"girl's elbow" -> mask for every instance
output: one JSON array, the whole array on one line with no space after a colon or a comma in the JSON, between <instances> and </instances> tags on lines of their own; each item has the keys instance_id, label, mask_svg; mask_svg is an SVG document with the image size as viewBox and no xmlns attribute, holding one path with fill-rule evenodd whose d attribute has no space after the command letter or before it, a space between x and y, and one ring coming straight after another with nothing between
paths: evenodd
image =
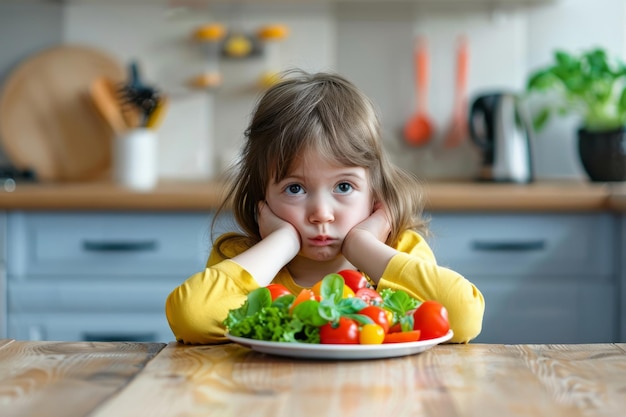
<instances>
[{"instance_id":1,"label":"girl's elbow","mask_svg":"<svg viewBox=\"0 0 626 417\"><path fill-rule=\"evenodd\" d=\"M475 290L471 298L463 300L459 303L453 311L449 311L451 327L454 333L451 342L456 343L467 343L476 338L481 333L485 306L484 299L481 293L474 287Z\"/></svg>"},{"instance_id":2,"label":"girl's elbow","mask_svg":"<svg viewBox=\"0 0 626 417\"><path fill-rule=\"evenodd\" d=\"M223 325L199 313L198 309L193 308L187 303L181 303L176 301L172 294L167 300L165 307L166 318L176 340L181 343L198 345L199 344L211 344L222 343L226 341Z\"/></svg>"}]
</instances>

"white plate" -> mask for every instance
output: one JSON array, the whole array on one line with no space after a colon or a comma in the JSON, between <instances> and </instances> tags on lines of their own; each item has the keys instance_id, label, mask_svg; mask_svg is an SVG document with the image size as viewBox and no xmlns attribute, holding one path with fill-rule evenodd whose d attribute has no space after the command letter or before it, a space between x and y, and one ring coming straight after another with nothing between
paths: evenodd
<instances>
[{"instance_id":1,"label":"white plate","mask_svg":"<svg viewBox=\"0 0 626 417\"><path fill-rule=\"evenodd\" d=\"M233 336L226 332L226 337L236 343L261 353L299 358L314 359L346 359L350 360L388 358L412 355L422 352L436 345L449 340L453 335L452 329L445 335L438 338L414 342L396 343L373 345L316 344L261 341L252 339Z\"/></svg>"}]
</instances>

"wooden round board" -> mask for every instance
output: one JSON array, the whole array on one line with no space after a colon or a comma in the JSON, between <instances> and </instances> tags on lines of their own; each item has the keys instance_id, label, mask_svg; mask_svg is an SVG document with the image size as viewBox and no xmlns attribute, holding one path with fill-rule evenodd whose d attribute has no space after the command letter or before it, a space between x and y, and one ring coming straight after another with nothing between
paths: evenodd
<instances>
[{"instance_id":1,"label":"wooden round board","mask_svg":"<svg viewBox=\"0 0 626 417\"><path fill-rule=\"evenodd\" d=\"M110 127L100 118L88 96L89 86L96 77L103 76L122 82L125 77L124 67L112 57L98 50L84 46L64 45L42 51L25 60L9 75L2 89L0 100L0 137L5 152L16 168L33 170L40 181L53 182L69 182L103 178L109 172L111 164L111 146L113 133Z\"/></svg>"}]
</instances>

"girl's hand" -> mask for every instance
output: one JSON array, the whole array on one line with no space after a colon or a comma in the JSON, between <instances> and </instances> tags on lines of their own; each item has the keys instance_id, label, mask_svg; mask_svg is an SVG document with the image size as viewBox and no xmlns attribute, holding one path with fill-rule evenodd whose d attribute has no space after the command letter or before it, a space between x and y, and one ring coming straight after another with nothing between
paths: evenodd
<instances>
[{"instance_id":1,"label":"girl's hand","mask_svg":"<svg viewBox=\"0 0 626 417\"><path fill-rule=\"evenodd\" d=\"M247 250L237 255L231 259L252 275L259 286L267 286L284 266L300 252L301 242L300 236L294 226L278 217L264 201L258 204L258 213L257 220L262 240Z\"/></svg>"},{"instance_id":2,"label":"girl's hand","mask_svg":"<svg viewBox=\"0 0 626 417\"><path fill-rule=\"evenodd\" d=\"M353 228L348 234L360 234L360 232L367 232L374 236L378 240L385 243L391 231L391 224L386 210L382 203L376 203L372 214L367 218Z\"/></svg>"},{"instance_id":3,"label":"girl's hand","mask_svg":"<svg viewBox=\"0 0 626 417\"><path fill-rule=\"evenodd\" d=\"M376 204L373 213L367 218L350 230L344 240L342 248L342 253L351 264L363 271L377 284L390 260L398 251L385 243L391 230L391 224L386 210L382 204Z\"/></svg>"},{"instance_id":4,"label":"girl's hand","mask_svg":"<svg viewBox=\"0 0 626 417\"><path fill-rule=\"evenodd\" d=\"M292 232L298 241L300 241L300 237L294 226L280 218L274 213L266 202L263 201L258 204L258 218L257 222L259 226L259 233L263 239L270 235L272 233L280 229L287 229Z\"/></svg>"}]
</instances>

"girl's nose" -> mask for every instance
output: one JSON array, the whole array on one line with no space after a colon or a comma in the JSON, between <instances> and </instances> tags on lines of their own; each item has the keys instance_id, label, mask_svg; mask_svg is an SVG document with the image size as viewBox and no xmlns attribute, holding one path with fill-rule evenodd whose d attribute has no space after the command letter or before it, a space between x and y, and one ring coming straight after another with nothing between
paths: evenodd
<instances>
[{"instance_id":1,"label":"girl's nose","mask_svg":"<svg viewBox=\"0 0 626 417\"><path fill-rule=\"evenodd\" d=\"M334 216L331 204L326 203L323 198L317 198L312 201L309 209L309 213L308 217L310 223L323 223L330 222L334 221Z\"/></svg>"}]
</instances>

